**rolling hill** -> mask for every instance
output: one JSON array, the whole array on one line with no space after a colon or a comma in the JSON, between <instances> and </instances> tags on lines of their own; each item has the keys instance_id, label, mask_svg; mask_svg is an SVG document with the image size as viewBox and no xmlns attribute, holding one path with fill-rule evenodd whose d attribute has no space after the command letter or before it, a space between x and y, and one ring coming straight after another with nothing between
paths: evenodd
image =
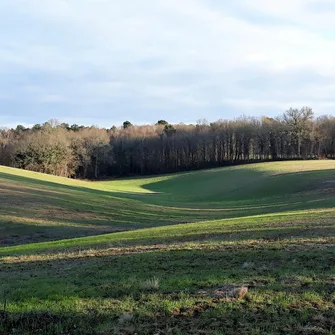
<instances>
[{"instance_id":1,"label":"rolling hill","mask_svg":"<svg viewBox=\"0 0 335 335\"><path fill-rule=\"evenodd\" d=\"M73 180L0 166L0 334L237 334L333 334L335 327L335 208L335 160L261 163L169 175L96 182ZM248 293L238 296L231 293L247 287Z\"/></svg>"}]
</instances>

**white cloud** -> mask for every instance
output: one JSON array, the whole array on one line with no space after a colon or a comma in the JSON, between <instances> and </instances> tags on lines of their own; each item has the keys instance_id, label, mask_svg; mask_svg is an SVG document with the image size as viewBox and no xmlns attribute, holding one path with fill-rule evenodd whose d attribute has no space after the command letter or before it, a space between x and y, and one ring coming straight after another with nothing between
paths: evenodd
<instances>
[{"instance_id":1,"label":"white cloud","mask_svg":"<svg viewBox=\"0 0 335 335\"><path fill-rule=\"evenodd\" d=\"M309 104L318 108L318 113L329 112L334 105L333 89L335 76L335 34L331 35L330 31L335 31L335 21L332 13L325 10L333 5L333 1L323 1L320 10L315 10L319 2L308 0L284 0L277 2L262 0L241 0L232 4L219 0L134 0L130 3L116 0L23 0L19 1L3 0L0 4L0 17L8 29L0 35L0 73L7 77L17 76L25 79L6 86L3 96L32 103L56 104L65 110L83 107L84 117L110 117L110 108L120 108L122 115L141 121L140 113L133 114L136 109L146 110L150 113L168 110L175 121L204 117L211 119L217 117L217 109L233 108L232 117L240 111L245 113L249 106L251 115L256 107L265 113L275 113L292 105ZM31 92L28 86L36 86L38 92ZM5 79L0 79L0 88L6 85ZM0 106L6 101L0 97Z\"/></svg>"}]
</instances>

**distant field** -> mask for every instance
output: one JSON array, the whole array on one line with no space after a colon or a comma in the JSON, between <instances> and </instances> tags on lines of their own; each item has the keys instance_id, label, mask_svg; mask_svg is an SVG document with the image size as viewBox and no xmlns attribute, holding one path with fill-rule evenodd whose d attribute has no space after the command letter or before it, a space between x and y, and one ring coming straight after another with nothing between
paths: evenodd
<instances>
[{"instance_id":1,"label":"distant field","mask_svg":"<svg viewBox=\"0 0 335 335\"><path fill-rule=\"evenodd\" d=\"M280 162L255 164L169 175L98 182L79 181L9 168L0 167L0 334L248 334L335 334L335 160ZM248 287L248 293L239 297L231 293L243 287Z\"/></svg>"}]
</instances>

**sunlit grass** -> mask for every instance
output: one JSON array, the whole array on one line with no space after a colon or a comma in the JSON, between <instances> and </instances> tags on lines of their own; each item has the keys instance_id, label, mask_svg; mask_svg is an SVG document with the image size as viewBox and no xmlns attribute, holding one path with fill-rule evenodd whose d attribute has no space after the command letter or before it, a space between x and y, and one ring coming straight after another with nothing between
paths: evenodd
<instances>
[{"instance_id":1,"label":"sunlit grass","mask_svg":"<svg viewBox=\"0 0 335 335\"><path fill-rule=\"evenodd\" d=\"M214 169L202 171L180 173L146 178L132 178L118 179L107 181L86 181L70 179L28 171L0 166L0 172L23 177L70 186L83 187L91 189L106 191L118 191L132 193L156 193L148 185L159 183L163 181L172 181L168 189L177 188L182 188L186 185L180 184L179 176L185 176L188 178L187 183L198 180L199 183L202 179L206 179L206 182L217 182L217 178L227 180L230 178L229 172L241 172L241 175L249 171L266 174L270 176L293 173L296 175L303 172L335 170L335 161L331 160L321 160L319 161L271 162L237 166L218 169Z\"/></svg>"},{"instance_id":2,"label":"sunlit grass","mask_svg":"<svg viewBox=\"0 0 335 335\"><path fill-rule=\"evenodd\" d=\"M300 232L302 228L305 228L304 233L308 234L308 228L309 226L312 230L333 228L333 222L335 215L335 208L317 210L301 211L273 214L267 214L238 218L210 221L188 224L158 227L147 229L140 229L132 231L121 232L81 238L61 240L34 244L28 244L11 247L0 248L0 254L25 252L38 250L57 249L76 247L90 247L95 245L99 245L117 243L138 243L141 239L155 244L156 239L165 241L176 240L194 239L198 238L205 239L207 235L209 239L218 234L227 234L226 239L233 236L234 233L238 234L238 240L244 235L250 238L253 233L260 235L264 232L265 236L271 235L271 228L274 227L276 237L282 231L287 234L292 234L296 231Z\"/></svg>"},{"instance_id":3,"label":"sunlit grass","mask_svg":"<svg viewBox=\"0 0 335 335\"><path fill-rule=\"evenodd\" d=\"M0 334L114 334L223 334L283 334L331 334L335 328L334 290L335 222L334 161L302 161L257 164L146 178L133 178L99 182L78 181L13 169L0 167ZM248 293L241 298L214 295L228 287L248 287Z\"/></svg>"}]
</instances>

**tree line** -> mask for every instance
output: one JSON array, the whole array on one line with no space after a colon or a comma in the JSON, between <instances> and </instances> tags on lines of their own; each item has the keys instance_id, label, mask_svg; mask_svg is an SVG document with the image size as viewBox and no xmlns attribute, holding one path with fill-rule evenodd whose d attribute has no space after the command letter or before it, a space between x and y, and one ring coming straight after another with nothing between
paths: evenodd
<instances>
[{"instance_id":1,"label":"tree line","mask_svg":"<svg viewBox=\"0 0 335 335\"><path fill-rule=\"evenodd\" d=\"M95 179L114 176L139 175L165 173L214 167L244 163L273 160L331 158L335 158L335 116L323 116L315 118L311 108L305 107L299 109L290 109L278 118L259 118L243 116L233 120L220 120L210 123L205 120L189 125L182 124L172 125L161 119L154 125L136 126L126 120L121 127L103 128L71 125L53 120L27 128L19 125L14 129L0 128L0 164L40 172L61 176L74 178Z\"/></svg>"}]
</instances>

